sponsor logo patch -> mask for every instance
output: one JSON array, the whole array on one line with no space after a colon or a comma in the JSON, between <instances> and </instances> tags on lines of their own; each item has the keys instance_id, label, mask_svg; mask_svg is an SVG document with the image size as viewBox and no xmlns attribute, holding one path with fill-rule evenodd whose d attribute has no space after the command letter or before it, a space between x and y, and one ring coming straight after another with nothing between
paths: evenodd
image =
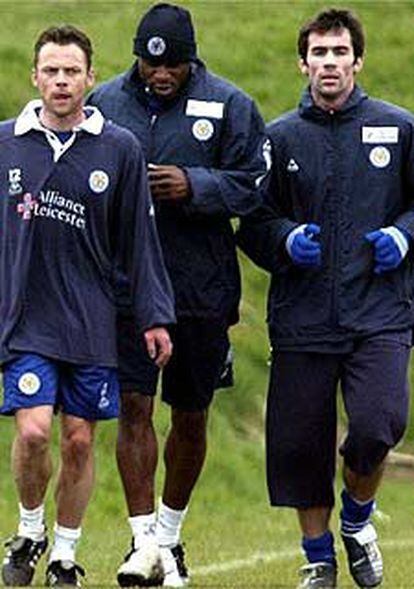
<instances>
[{"instance_id":1,"label":"sponsor logo patch","mask_svg":"<svg viewBox=\"0 0 414 589\"><path fill-rule=\"evenodd\" d=\"M16 205L16 209L21 218L26 221L38 217L60 222L67 224L77 229L84 230L86 226L85 211L85 205L76 200L65 197L58 191L49 189L44 191L42 189L36 199L31 193L25 193L22 197L22 201Z\"/></svg>"},{"instance_id":2,"label":"sponsor logo patch","mask_svg":"<svg viewBox=\"0 0 414 589\"><path fill-rule=\"evenodd\" d=\"M398 143L399 133L399 128L394 126L385 126L373 127L364 126L362 129L362 142L370 144L374 143L387 144L393 144Z\"/></svg>"},{"instance_id":3,"label":"sponsor logo patch","mask_svg":"<svg viewBox=\"0 0 414 589\"><path fill-rule=\"evenodd\" d=\"M193 99L188 99L186 107L186 116L207 117L217 119L222 119L224 112L224 103L215 101L205 101Z\"/></svg>"},{"instance_id":4,"label":"sponsor logo patch","mask_svg":"<svg viewBox=\"0 0 414 589\"><path fill-rule=\"evenodd\" d=\"M34 395L39 391L41 385L41 381L39 377L35 373L31 372L26 372L19 378L18 383L18 388L20 391L22 393L29 396Z\"/></svg>"},{"instance_id":5,"label":"sponsor logo patch","mask_svg":"<svg viewBox=\"0 0 414 589\"><path fill-rule=\"evenodd\" d=\"M213 136L214 132L214 125L210 120L206 119L199 119L193 124L192 128L192 132L195 138L200 141L207 141Z\"/></svg>"}]
</instances>

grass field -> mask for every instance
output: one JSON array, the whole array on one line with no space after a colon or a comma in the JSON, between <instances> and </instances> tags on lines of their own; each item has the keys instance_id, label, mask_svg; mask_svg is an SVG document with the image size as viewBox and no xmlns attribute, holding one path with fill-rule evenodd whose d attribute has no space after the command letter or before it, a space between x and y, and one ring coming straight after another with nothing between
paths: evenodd
<instances>
[{"instance_id":1,"label":"grass field","mask_svg":"<svg viewBox=\"0 0 414 589\"><path fill-rule=\"evenodd\" d=\"M237 386L231 391L219 393L211 414L209 455L206 468L195 494L184 532L195 587L294 587L302 559L298 547L298 533L294 514L287 510L271 510L267 504L263 460L263 408L266 388L268 347L264 322L267 277L243 259L244 290L241 323L233 331L236 354ZM303 82L296 68L295 46L297 29L303 20L328 3L309 1L194 1L182 2L192 11L198 34L200 56L218 73L234 81L254 97L267 121L296 105ZM33 41L40 31L52 24L69 22L84 28L91 36L95 44L98 81L103 80L128 67L132 63L131 48L138 16L149 6L150 2L90 0L0 1L0 119L12 117L35 94L29 82ZM369 93L397 103L414 111L414 1L335 2L335 6L353 7L363 19L368 35L366 69L361 76L361 83ZM115 572L129 542L126 514L113 455L116 431L114 423L100 427L97 446L97 487L84 524L84 536L79 549L79 561L87 568L86 586L115 585ZM387 477L379 496L379 508L386 516L378 522L386 563L386 589L407 588L414 586L414 562L411 558L414 542L414 494L412 474L392 469ZM0 539L8 536L16 526L16 500L8 466L13 424L3 418L0 422ZM161 438L165 437L168 419L167 410L161 406L156 419ZM340 587L352 586L340 551L341 568ZM410 449L414 441L414 422L411 418L404 449ZM48 505L48 522L52 525L54 513L51 489ZM42 565L35 581L42 584Z\"/></svg>"},{"instance_id":2,"label":"grass field","mask_svg":"<svg viewBox=\"0 0 414 589\"><path fill-rule=\"evenodd\" d=\"M184 533L193 579L191 586L207 588L230 587L234 588L295 587L297 580L297 569L304 563L299 550L295 515L289 510L268 508L264 480L261 436L255 441L255 432L248 436L235 432L224 415L229 393L220 393L210 425L211 440L209 458L205 472L197 490ZM79 562L87 568L86 586L115 586L116 570L130 541L120 489L112 456L115 433L114 426L102 428L98 439L98 469L96 490L84 524L84 534L79 551ZM384 589L411 588L414 571L411 555L414 545L414 532L411 515L413 508L413 475L401 470L390 469L378 498L378 505L382 515L376 522L381 537L386 568ZM0 501L1 527L2 534L12 530L15 524L12 485L2 477L2 492ZM340 588L352 587L339 541L338 553L341 570ZM166 415L163 410L158 423L161 432L165 431ZM36 584L42 584L44 567L42 562L36 577ZM53 522L53 506L51 500L48 505L48 520ZM5 474L6 462L1 464L1 472ZM337 522L335 518L332 530L337 531ZM7 425L6 433L11 434Z\"/></svg>"}]
</instances>

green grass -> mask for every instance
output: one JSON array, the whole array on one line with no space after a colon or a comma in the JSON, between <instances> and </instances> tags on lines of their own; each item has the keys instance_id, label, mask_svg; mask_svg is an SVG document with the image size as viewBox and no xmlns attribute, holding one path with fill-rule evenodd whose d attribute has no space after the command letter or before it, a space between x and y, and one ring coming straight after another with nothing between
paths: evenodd
<instances>
[{"instance_id":1,"label":"green grass","mask_svg":"<svg viewBox=\"0 0 414 589\"><path fill-rule=\"evenodd\" d=\"M297 570L303 562L298 545L298 532L295 517L291 510L271 509L267 504L262 457L263 453L261 439L253 441L238 433L231 427L222 410L229 393L219 393L210 424L210 451L206 469L195 494L183 536L187 543L189 561L194 572L193 581L195 587L294 587L297 580ZM101 428L98 445L98 469L96 490L84 524L84 534L79 551L79 561L87 566L87 586L106 586L115 584L116 570L129 543L129 531L126 523L124 506L112 455L116 429L110 425ZM409 560L414 543L414 531L411 521L413 477L401 471L391 470L392 476L387 477L378 498L379 509L389 517L376 523L382 540L386 569L384 588L394 589L412 586L410 580L414 577L414 564ZM15 522L10 484L3 489L0 504L2 519L2 530L11 530ZM338 541L339 560L341 568L341 588L352 587L342 552ZM158 429L165 431L166 413L163 409ZM44 567L43 562L36 577L37 583L42 583ZM52 521L53 509L49 501L49 521ZM1 472L5 473L6 464L1 464ZM221 571L215 572L220 564L225 568ZM337 530L336 517L332 529Z\"/></svg>"},{"instance_id":2,"label":"green grass","mask_svg":"<svg viewBox=\"0 0 414 589\"><path fill-rule=\"evenodd\" d=\"M205 471L195 493L184 531L190 563L194 572L194 585L201 587L260 587L295 586L297 569L302 561L298 548L298 531L294 513L268 507L264 476L263 411L267 379L268 345L264 320L267 277L243 258L243 293L241 322L233 331L236 354L237 385L232 391L220 392L211 412L209 454ZM200 55L213 70L238 84L255 98L266 120L272 119L282 112L295 107L304 83L296 67L296 31L303 20L329 3L308 1L206 1L182 2L192 11L197 30ZM30 81L33 42L42 29L53 24L69 22L86 30L94 40L97 77L101 81L129 67L132 61L131 49L138 16L149 6L150 2L85 0L32 0L12 2L0 0L0 120L14 116L35 93ZM341 2L334 5L353 7L363 19L368 37L366 67L359 79L369 93L400 104L414 111L414 1ZM126 512L114 459L116 424L105 424L99 428L97 443L97 485L84 525L84 534L79 551L79 560L88 571L87 585L115 585L115 572L129 542ZM414 577L414 564L410 558L414 541L412 475L394 476L386 478L379 497L380 508L392 518L388 523L379 522L386 563L386 588L411 587ZM0 539L10 534L16 526L16 498L9 470L9 454L12 436L12 422L3 418L0 422ZM167 431L168 411L160 406L157 416L157 427L162 441ZM239 566L217 573L201 568L218 563L230 563L239 559ZM341 552L341 587L351 586ZM414 442L414 422L411 418L405 448L411 448ZM48 504L48 523L52 526L54 511L51 488ZM263 557L249 567L250 558L261 553ZM42 583L42 567L36 581Z\"/></svg>"}]
</instances>

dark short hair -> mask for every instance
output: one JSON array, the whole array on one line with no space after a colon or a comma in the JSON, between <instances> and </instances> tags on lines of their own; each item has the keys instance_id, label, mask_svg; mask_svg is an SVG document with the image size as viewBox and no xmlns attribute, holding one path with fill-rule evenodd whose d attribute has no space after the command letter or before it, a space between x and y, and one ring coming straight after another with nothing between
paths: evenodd
<instances>
[{"instance_id":1,"label":"dark short hair","mask_svg":"<svg viewBox=\"0 0 414 589\"><path fill-rule=\"evenodd\" d=\"M88 70L91 68L93 51L91 42L87 35L75 27L70 25L63 25L48 28L40 34L34 46L34 66L36 67L40 51L43 46L48 43L54 43L61 46L65 45L74 44L78 46L85 54Z\"/></svg>"},{"instance_id":2,"label":"dark short hair","mask_svg":"<svg viewBox=\"0 0 414 589\"><path fill-rule=\"evenodd\" d=\"M300 28L298 39L298 55L306 62L309 35L313 32L321 34L327 33L328 31L345 29L349 30L352 42L355 59L362 57L364 53L365 43L365 38L362 25L358 18L349 10L330 9L319 13Z\"/></svg>"}]
</instances>

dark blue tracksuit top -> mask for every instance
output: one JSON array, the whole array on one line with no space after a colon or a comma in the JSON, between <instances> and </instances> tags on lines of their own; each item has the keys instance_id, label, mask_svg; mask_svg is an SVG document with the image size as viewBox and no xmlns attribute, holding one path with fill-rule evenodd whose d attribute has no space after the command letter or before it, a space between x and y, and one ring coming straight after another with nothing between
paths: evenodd
<instances>
[{"instance_id":1,"label":"dark blue tracksuit top","mask_svg":"<svg viewBox=\"0 0 414 589\"><path fill-rule=\"evenodd\" d=\"M164 266L154 223L142 154L139 144L130 132L110 123L105 123L99 111L91 109L98 125L89 132L84 129L77 130L74 142L68 149L52 148L45 133L26 124L26 119L34 116L29 106L16 121L8 121L0 125L0 358L3 363L18 352L32 352L72 363L115 366L117 362L113 278L115 264L121 267L130 278L134 313L140 330L174 322L174 306L171 286ZM59 140L49 132L49 140L56 145Z\"/></svg>"},{"instance_id":2,"label":"dark blue tracksuit top","mask_svg":"<svg viewBox=\"0 0 414 589\"><path fill-rule=\"evenodd\" d=\"M141 142L147 163L178 165L185 170L191 186L192 198L186 203L156 203L156 219L165 261L174 288L177 317L213 319L229 324L237 322L240 293L240 281L231 218L243 216L254 210L259 204L259 196L256 186L266 172L266 147L263 122L252 100L236 87L208 72L201 62L193 63L190 79L177 98L157 115L151 109L146 91L138 76L136 67L94 90L88 99L89 103L98 106L106 117L131 130Z\"/></svg>"},{"instance_id":3,"label":"dark blue tracksuit top","mask_svg":"<svg viewBox=\"0 0 414 589\"><path fill-rule=\"evenodd\" d=\"M261 211L242 224L238 239L242 248L257 264L272 273L268 305L268 319L271 341L281 349L311 348L316 351L343 342L383 332L409 329L414 323L413 288L414 200L414 117L409 113L393 105L368 98L360 88L356 87L346 103L338 112L331 113L321 110L314 105L309 92L305 92L298 110L288 113L270 124L268 128L273 150L273 169L264 190L266 204ZM365 233L394 224L411 235L409 254L397 269L378 275L374 274L373 246L364 239ZM314 270L295 267L286 254L285 245L286 236L296 225L311 222L321 225L322 267Z\"/></svg>"}]
</instances>

